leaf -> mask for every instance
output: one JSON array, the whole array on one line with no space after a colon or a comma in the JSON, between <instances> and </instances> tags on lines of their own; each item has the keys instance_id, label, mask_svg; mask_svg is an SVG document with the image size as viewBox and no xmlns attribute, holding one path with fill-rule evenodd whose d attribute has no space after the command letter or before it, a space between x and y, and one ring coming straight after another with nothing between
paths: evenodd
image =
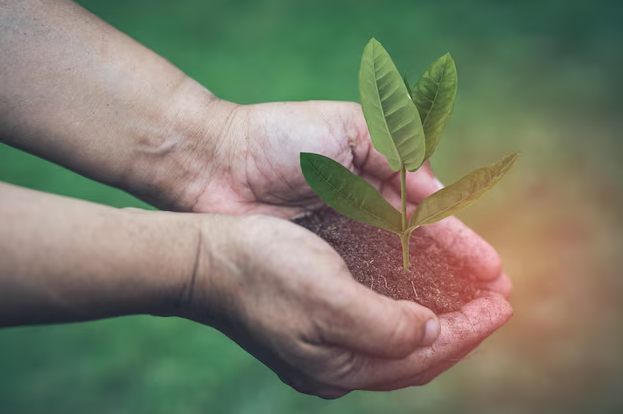
<instances>
[{"instance_id":1,"label":"leaf","mask_svg":"<svg viewBox=\"0 0 623 414\"><path fill-rule=\"evenodd\" d=\"M411 88L411 87L409 84L407 76L407 75L406 71L403 76L403 80L408 94L410 99L412 99Z\"/></svg>"},{"instance_id":2,"label":"leaf","mask_svg":"<svg viewBox=\"0 0 623 414\"><path fill-rule=\"evenodd\" d=\"M355 220L399 234L401 230L401 214L383 198L379 192L370 184L335 161L322 155L310 153L300 153L301 168L306 181L312 189L325 203L338 212Z\"/></svg>"},{"instance_id":3,"label":"leaf","mask_svg":"<svg viewBox=\"0 0 623 414\"><path fill-rule=\"evenodd\" d=\"M411 96L419 112L425 135L426 145L426 154L424 160L428 159L434 152L441 138L446 125L452 113L457 90L458 80L456 66L449 53L432 63L412 89Z\"/></svg>"},{"instance_id":4,"label":"leaf","mask_svg":"<svg viewBox=\"0 0 623 414\"><path fill-rule=\"evenodd\" d=\"M442 189L423 200L411 217L408 230L410 231L419 226L436 222L456 213L470 205L495 185L508 171L512 167L519 154L515 153L507 156L499 162L494 165L477 169L453 184Z\"/></svg>"},{"instance_id":5,"label":"leaf","mask_svg":"<svg viewBox=\"0 0 623 414\"><path fill-rule=\"evenodd\" d=\"M377 151L384 155L393 171L398 171L403 167L410 171L414 171L419 168L424 160L426 149L425 137L418 112L414 107L403 80L390 57L380 43L373 38L366 46L362 58L359 76L359 88L362 108L368 127L373 144Z\"/></svg>"}]
</instances>

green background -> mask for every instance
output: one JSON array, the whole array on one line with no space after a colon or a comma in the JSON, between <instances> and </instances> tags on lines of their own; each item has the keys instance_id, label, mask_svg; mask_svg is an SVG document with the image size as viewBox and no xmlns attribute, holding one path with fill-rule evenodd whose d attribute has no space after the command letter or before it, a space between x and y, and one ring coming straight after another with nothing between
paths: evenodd
<instances>
[{"instance_id":1,"label":"green background","mask_svg":"<svg viewBox=\"0 0 623 414\"><path fill-rule=\"evenodd\" d=\"M451 182L475 168L492 162L511 151L522 151L518 165L498 188L460 216L498 249L515 287L513 302L516 316L471 356L427 386L388 393L355 392L337 401L326 401L294 393L271 372L216 331L183 320L136 317L70 325L0 330L0 413L415 413L623 413L623 261L621 257L623 196L622 173L623 12L617 1L376 1L317 0L313 1L81 0L86 8L173 62L220 97L241 103L315 99L358 100L357 75L362 49L372 35L384 44L398 67L416 79L436 57L450 51L457 64L460 86L454 116L432 162L442 181ZM145 206L132 197L0 144L0 181L117 206Z\"/></svg>"}]
</instances>

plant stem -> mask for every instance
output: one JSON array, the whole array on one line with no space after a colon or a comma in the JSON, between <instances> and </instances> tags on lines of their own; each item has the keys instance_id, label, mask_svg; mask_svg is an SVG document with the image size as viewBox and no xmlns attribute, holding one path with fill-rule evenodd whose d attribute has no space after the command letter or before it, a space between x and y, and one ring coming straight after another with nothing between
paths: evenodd
<instances>
[{"instance_id":1,"label":"plant stem","mask_svg":"<svg viewBox=\"0 0 623 414\"><path fill-rule=\"evenodd\" d=\"M406 232L407 226L406 198L406 168L403 166L400 170L401 198L402 227L402 232L400 236L401 240L403 255L403 266L405 270L409 270L409 236Z\"/></svg>"},{"instance_id":2,"label":"plant stem","mask_svg":"<svg viewBox=\"0 0 623 414\"><path fill-rule=\"evenodd\" d=\"M403 266L405 270L409 270L409 235L404 233L400 235L401 242L403 255Z\"/></svg>"},{"instance_id":3,"label":"plant stem","mask_svg":"<svg viewBox=\"0 0 623 414\"><path fill-rule=\"evenodd\" d=\"M406 209L406 168L403 166L400 170L401 197L401 207L402 219L402 232L406 231L406 222L407 218Z\"/></svg>"}]
</instances>

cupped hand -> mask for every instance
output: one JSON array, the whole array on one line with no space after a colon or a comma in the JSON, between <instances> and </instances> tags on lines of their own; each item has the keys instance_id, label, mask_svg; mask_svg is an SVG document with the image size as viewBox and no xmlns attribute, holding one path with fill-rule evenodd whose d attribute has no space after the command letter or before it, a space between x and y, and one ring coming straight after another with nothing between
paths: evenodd
<instances>
[{"instance_id":1,"label":"cupped hand","mask_svg":"<svg viewBox=\"0 0 623 414\"><path fill-rule=\"evenodd\" d=\"M359 104L348 102L324 101L309 101L305 102L286 102L231 106L227 123L216 147L209 147L212 154L205 156L212 162L194 179L191 204L192 211L231 214L265 214L285 218L291 218L318 207L322 204L306 183L302 175L298 155L303 152L320 153L339 162L374 185L390 203L400 206L400 189L399 174L391 171L384 157L375 150L371 143L366 123ZM437 190L430 166L427 164L417 172L408 176L407 190L410 209L426 195Z\"/></svg>"},{"instance_id":2,"label":"cupped hand","mask_svg":"<svg viewBox=\"0 0 623 414\"><path fill-rule=\"evenodd\" d=\"M302 176L299 158L300 152L312 152L322 154L339 162L374 185L391 204L400 208L400 175L390 169L385 158L374 149L360 105L352 102L322 101L267 103L246 106L227 103L229 116L217 145L197 145L196 159L190 162L201 167L194 175L184 194L188 208L196 212L230 214L235 215L264 214L285 218L291 218L319 207L323 204L311 190ZM443 247L465 263L467 270L478 276L482 283L506 297L510 294L511 286L507 277L502 274L499 256L490 245L456 218L450 217L438 223L420 228L417 232L425 232ZM416 172L407 174L407 200L409 213L427 196L441 188L434 176L429 163L427 163Z\"/></svg>"},{"instance_id":3,"label":"cupped hand","mask_svg":"<svg viewBox=\"0 0 623 414\"><path fill-rule=\"evenodd\" d=\"M425 384L457 362L488 336L508 320L512 312L509 304L498 294L490 292L464 306L461 311L437 316L427 309L413 302L395 300L379 295L353 279L342 260L329 245L310 232L286 221L264 216L252 216L241 218L223 216L212 220L206 226L190 298L182 316L217 328L269 367L286 383L301 392L327 398L337 398L353 390L389 390ZM209 237L217 233L222 237Z\"/></svg>"}]
</instances>

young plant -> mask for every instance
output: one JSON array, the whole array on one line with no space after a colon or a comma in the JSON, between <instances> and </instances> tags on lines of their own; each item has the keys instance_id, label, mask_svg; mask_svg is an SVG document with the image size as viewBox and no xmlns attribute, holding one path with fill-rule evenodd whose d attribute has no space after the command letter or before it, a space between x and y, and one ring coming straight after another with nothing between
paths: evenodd
<instances>
[{"instance_id":1,"label":"young plant","mask_svg":"<svg viewBox=\"0 0 623 414\"><path fill-rule=\"evenodd\" d=\"M408 219L406 211L406 173L416 171L434 153L453 110L457 87L457 71L453 60L448 53L433 63L411 89L406 78L402 78L388 54L381 44L373 38L367 45L363 54L359 76L359 89L362 108L373 145L378 152L385 156L392 170L400 173L401 193L401 212L390 205L373 186L335 161L319 154L300 153L300 161L303 175L311 188L325 203L340 213L355 220L395 233L401 238L404 270L409 269L409 240L413 231L422 225L431 224L449 216L469 206L497 183L514 164L518 154L509 155L494 165L477 169L461 179L426 198Z\"/></svg>"}]
</instances>

